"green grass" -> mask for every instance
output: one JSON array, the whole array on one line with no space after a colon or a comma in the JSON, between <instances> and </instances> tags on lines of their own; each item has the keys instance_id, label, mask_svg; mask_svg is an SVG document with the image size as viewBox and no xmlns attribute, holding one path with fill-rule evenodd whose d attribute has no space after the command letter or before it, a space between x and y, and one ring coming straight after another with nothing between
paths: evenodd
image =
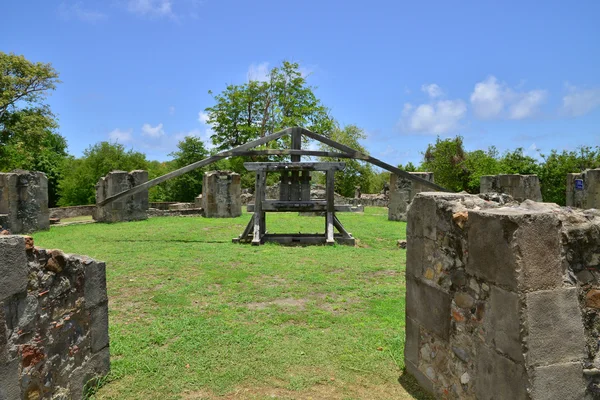
<instances>
[{"instance_id":1,"label":"green grass","mask_svg":"<svg viewBox=\"0 0 600 400\"><path fill-rule=\"evenodd\" d=\"M130 223L78 225L58 227L34 235L36 245L89 256L106 261L109 299L112 372L93 396L100 399L257 398L325 398L338 399L373 398L424 398L410 378L402 376L404 337L405 251L397 248L396 241L405 237L405 223L387 221L387 208L367 208L364 214L343 213L339 215L346 228L359 240L357 247L335 246L287 247L272 244L256 247L231 243L231 239L241 233L251 214L234 219L214 219L165 217ZM301 217L291 214L267 214L267 225L270 232L317 232L323 230L323 217Z\"/></svg>"}]
</instances>

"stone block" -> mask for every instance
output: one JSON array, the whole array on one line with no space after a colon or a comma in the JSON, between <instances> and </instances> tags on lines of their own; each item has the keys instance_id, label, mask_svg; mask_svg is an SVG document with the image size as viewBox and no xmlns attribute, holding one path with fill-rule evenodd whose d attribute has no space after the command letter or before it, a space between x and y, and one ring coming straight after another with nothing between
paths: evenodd
<instances>
[{"instance_id":1,"label":"stone block","mask_svg":"<svg viewBox=\"0 0 600 400\"><path fill-rule=\"evenodd\" d=\"M401 177L395 174L390 174L390 186L388 208L388 219L396 221L406 221L408 208L416 194L429 190L424 184ZM429 172L411 172L410 174L431 182L434 182L433 173Z\"/></svg>"},{"instance_id":2,"label":"stone block","mask_svg":"<svg viewBox=\"0 0 600 400\"><path fill-rule=\"evenodd\" d=\"M406 301L406 317L414 319L417 322L424 328L442 339L447 340L449 336L451 315L450 311L451 305L451 296L442 290L428 285L410 276L407 276Z\"/></svg>"},{"instance_id":3,"label":"stone block","mask_svg":"<svg viewBox=\"0 0 600 400\"><path fill-rule=\"evenodd\" d=\"M520 202L527 199L535 201L542 201L541 189L539 179L536 175L529 175L508 174L504 175L494 175L482 176L480 179L480 193L504 193L512 196L515 200Z\"/></svg>"},{"instance_id":4,"label":"stone block","mask_svg":"<svg viewBox=\"0 0 600 400\"><path fill-rule=\"evenodd\" d=\"M148 219L147 212L149 207L148 194L148 190L144 190L138 193L113 202L103 206L99 206L94 210L93 217L96 221L105 222L134 221ZM131 172L121 171L113 171L101 178L96 185L96 204L110 197L144 183L148 180L148 171L136 170Z\"/></svg>"},{"instance_id":5,"label":"stone block","mask_svg":"<svg viewBox=\"0 0 600 400\"><path fill-rule=\"evenodd\" d=\"M530 291L558 287L562 285L563 266L562 268L559 222L557 217L549 212L540 212L527 209L509 208L508 207L469 212L468 232L469 254L467 266L467 272L514 291L521 285L521 290Z\"/></svg>"},{"instance_id":6,"label":"stone block","mask_svg":"<svg viewBox=\"0 0 600 400\"><path fill-rule=\"evenodd\" d=\"M437 237L437 232L436 228L437 224L437 206L435 197L429 196L423 193L420 193L414 198L410 208L408 211L407 232L407 237L423 238L427 238L435 241Z\"/></svg>"},{"instance_id":7,"label":"stone block","mask_svg":"<svg viewBox=\"0 0 600 400\"><path fill-rule=\"evenodd\" d=\"M33 172L20 170L16 170L10 173L0 173L0 212L3 216L1 225L12 233L17 234L49 229L48 189L47 184L47 178L45 174L41 172Z\"/></svg>"},{"instance_id":8,"label":"stone block","mask_svg":"<svg viewBox=\"0 0 600 400\"><path fill-rule=\"evenodd\" d=\"M241 215L241 178L239 174L228 171L209 171L204 174L202 192L202 199L205 218L233 218Z\"/></svg>"},{"instance_id":9,"label":"stone block","mask_svg":"<svg viewBox=\"0 0 600 400\"><path fill-rule=\"evenodd\" d=\"M519 298L516 293L506 291L497 287L493 286L490 291L489 306L484 318L484 322L486 341L489 347L494 348L500 352L505 354L513 360L517 362L523 362L523 350L521 345L520 330L520 315Z\"/></svg>"},{"instance_id":10,"label":"stone block","mask_svg":"<svg viewBox=\"0 0 600 400\"><path fill-rule=\"evenodd\" d=\"M19 370L19 360L15 359L7 363L0 363L0 400L16 400L22 398Z\"/></svg>"},{"instance_id":11,"label":"stone block","mask_svg":"<svg viewBox=\"0 0 600 400\"><path fill-rule=\"evenodd\" d=\"M526 318L529 329L527 363L531 366L555 364L578 360L582 360L585 355L585 339L578 299L578 292L576 287L534 292L526 294Z\"/></svg>"},{"instance_id":12,"label":"stone block","mask_svg":"<svg viewBox=\"0 0 600 400\"><path fill-rule=\"evenodd\" d=\"M4 235L0 237L0 301L1 301L17 293L25 292L28 280L27 276L28 272L25 244L25 238L20 236Z\"/></svg>"},{"instance_id":13,"label":"stone block","mask_svg":"<svg viewBox=\"0 0 600 400\"><path fill-rule=\"evenodd\" d=\"M578 362L572 363L557 364L535 368L533 375L532 392L532 400L551 400L555 399L568 400L579 400L585 398L586 386L586 382L583 375L582 363Z\"/></svg>"},{"instance_id":14,"label":"stone block","mask_svg":"<svg viewBox=\"0 0 600 400\"><path fill-rule=\"evenodd\" d=\"M423 270L423 262L425 247L425 243L428 239L419 238L411 235L407 237L406 256L406 273L418 278L422 276Z\"/></svg>"},{"instance_id":15,"label":"stone block","mask_svg":"<svg viewBox=\"0 0 600 400\"><path fill-rule=\"evenodd\" d=\"M91 347L93 353L96 353L109 345L108 321L108 304L105 303L90 310L90 325Z\"/></svg>"},{"instance_id":16,"label":"stone block","mask_svg":"<svg viewBox=\"0 0 600 400\"><path fill-rule=\"evenodd\" d=\"M84 287L85 305L86 309L90 309L100 305L108 301L106 285L106 265L104 262L93 261L84 263L84 276L85 280Z\"/></svg>"},{"instance_id":17,"label":"stone block","mask_svg":"<svg viewBox=\"0 0 600 400\"><path fill-rule=\"evenodd\" d=\"M476 369L475 392L477 400L496 400L500 399L523 400L528 399L527 389L528 381L526 371L523 365L516 363L493 350L481 345L478 351L478 356L476 362Z\"/></svg>"},{"instance_id":18,"label":"stone block","mask_svg":"<svg viewBox=\"0 0 600 400\"><path fill-rule=\"evenodd\" d=\"M434 386L432 381L424 374L418 369L416 365L406 359L405 364L406 371L415 378L420 386L426 391L432 394L434 393Z\"/></svg>"},{"instance_id":19,"label":"stone block","mask_svg":"<svg viewBox=\"0 0 600 400\"><path fill-rule=\"evenodd\" d=\"M420 330L419 324L410 317L406 317L405 322L405 331L406 335L404 355L406 360L411 362L416 365L418 365L419 344Z\"/></svg>"},{"instance_id":20,"label":"stone block","mask_svg":"<svg viewBox=\"0 0 600 400\"><path fill-rule=\"evenodd\" d=\"M596 169L590 169L578 174L567 174L566 203L567 206L587 209L597 208L595 209L600 209L600 168Z\"/></svg>"}]
</instances>

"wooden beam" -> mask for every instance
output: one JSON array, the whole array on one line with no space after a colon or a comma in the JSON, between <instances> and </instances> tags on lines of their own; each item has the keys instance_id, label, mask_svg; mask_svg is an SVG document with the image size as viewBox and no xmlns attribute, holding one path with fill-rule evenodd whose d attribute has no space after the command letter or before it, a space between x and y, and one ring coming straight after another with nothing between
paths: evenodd
<instances>
[{"instance_id":1,"label":"wooden beam","mask_svg":"<svg viewBox=\"0 0 600 400\"><path fill-rule=\"evenodd\" d=\"M295 171L304 170L314 171L343 170L345 167L345 163L341 162L248 162L243 164L248 171L280 171L285 170L290 171L297 170Z\"/></svg>"},{"instance_id":2,"label":"wooden beam","mask_svg":"<svg viewBox=\"0 0 600 400\"><path fill-rule=\"evenodd\" d=\"M226 152L223 152L191 164L154 179L112 196L97 204L99 206L103 206L112 202L148 189L163 182L182 175L186 173L213 163L227 157ZM289 128L273 134L272 134L237 147L229 151L244 151L248 149L262 145L286 135L291 134L293 128Z\"/></svg>"},{"instance_id":3,"label":"wooden beam","mask_svg":"<svg viewBox=\"0 0 600 400\"><path fill-rule=\"evenodd\" d=\"M352 158L361 159L412 181L415 181L433 189L440 191L448 192L449 190L444 188L441 186L409 173L373 157L368 156L349 147L334 141L328 138L310 131L302 128L302 134L310 138L342 151L352 156Z\"/></svg>"},{"instance_id":4,"label":"wooden beam","mask_svg":"<svg viewBox=\"0 0 600 400\"><path fill-rule=\"evenodd\" d=\"M362 158L358 158L354 155L346 153L322 151L308 150L279 149L267 149L265 150L230 151L219 153L219 154L227 156L267 156L271 155L278 156L284 155L314 156L318 157L341 158L348 158L365 160L369 157L362 154Z\"/></svg>"}]
</instances>

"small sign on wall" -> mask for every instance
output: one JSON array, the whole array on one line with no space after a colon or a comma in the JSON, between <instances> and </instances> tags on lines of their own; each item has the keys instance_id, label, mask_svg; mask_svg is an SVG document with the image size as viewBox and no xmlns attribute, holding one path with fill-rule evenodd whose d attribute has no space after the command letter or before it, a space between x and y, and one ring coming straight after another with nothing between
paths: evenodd
<instances>
[{"instance_id":1,"label":"small sign on wall","mask_svg":"<svg viewBox=\"0 0 600 400\"><path fill-rule=\"evenodd\" d=\"M575 182L575 190L580 190L578 191L584 190L584 181L581 179L576 179Z\"/></svg>"}]
</instances>

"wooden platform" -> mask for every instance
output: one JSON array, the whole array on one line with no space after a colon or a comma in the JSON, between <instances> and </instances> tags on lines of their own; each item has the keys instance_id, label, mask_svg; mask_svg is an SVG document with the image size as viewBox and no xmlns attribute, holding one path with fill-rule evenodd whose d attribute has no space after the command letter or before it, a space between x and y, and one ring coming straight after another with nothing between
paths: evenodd
<instances>
[{"instance_id":1,"label":"wooden platform","mask_svg":"<svg viewBox=\"0 0 600 400\"><path fill-rule=\"evenodd\" d=\"M274 234L265 233L261 238L260 244L264 244L266 242L273 242L286 245L319 245L334 244L327 241L327 238L325 234ZM355 238L351 236L346 238L343 234L337 233L334 236L334 240L337 244L353 246L355 245ZM248 234L245 239L240 238L240 237L232 239L232 243L245 243L252 242L253 234Z\"/></svg>"}]
</instances>

